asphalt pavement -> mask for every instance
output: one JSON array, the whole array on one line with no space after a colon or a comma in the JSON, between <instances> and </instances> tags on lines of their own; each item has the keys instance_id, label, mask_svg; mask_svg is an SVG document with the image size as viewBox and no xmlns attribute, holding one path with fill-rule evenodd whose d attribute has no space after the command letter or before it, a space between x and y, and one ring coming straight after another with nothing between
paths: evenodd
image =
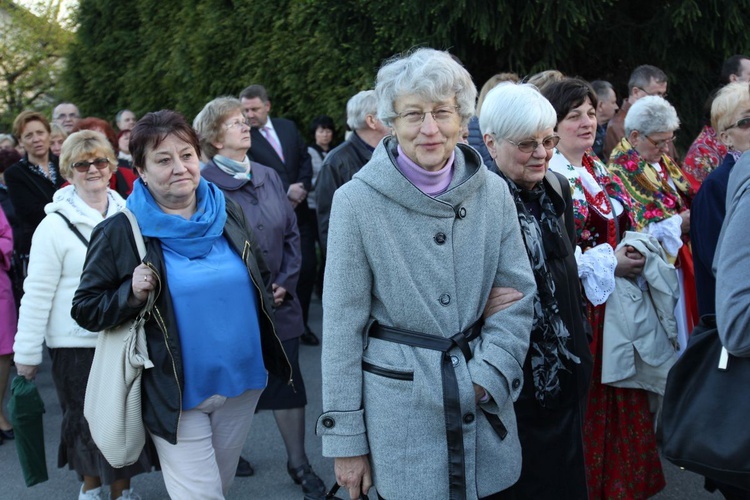
<instances>
[{"instance_id":1,"label":"asphalt pavement","mask_svg":"<svg viewBox=\"0 0 750 500\"><path fill-rule=\"evenodd\" d=\"M36 380L39 390L45 403L44 432L49 481L27 488L24 483L13 441L6 441L0 448L0 499L36 500L47 499L76 499L80 488L75 472L56 468L61 413L54 387L51 380L49 359L46 355ZM284 446L271 412L259 412L255 417L250 434L245 444L243 456L249 459L255 469L255 475L247 478L236 478L226 499L300 500L304 497L301 488L293 483L286 471L286 455ZM330 488L333 482L333 461L321 456L321 440L314 435L314 423L321 410L320 347L300 346L300 363L307 391L308 403L306 410L307 424L306 447L308 456L313 467ZM721 500L721 494L711 494L703 490L703 478L663 461L667 480L667 488L653 498L660 500ZM168 499L161 473L156 472L135 477L132 484L137 493L145 500ZM310 326L319 335L321 327L321 308L319 300L314 299L311 307Z\"/></svg>"}]
</instances>

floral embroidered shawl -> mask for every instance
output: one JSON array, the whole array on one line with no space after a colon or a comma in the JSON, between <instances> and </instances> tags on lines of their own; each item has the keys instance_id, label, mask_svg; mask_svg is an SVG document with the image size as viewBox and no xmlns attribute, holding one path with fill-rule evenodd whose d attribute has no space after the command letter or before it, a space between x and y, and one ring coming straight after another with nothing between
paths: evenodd
<instances>
[{"instance_id":1,"label":"floral embroidered shawl","mask_svg":"<svg viewBox=\"0 0 750 500\"><path fill-rule=\"evenodd\" d=\"M695 194L691 182L674 162L666 155L662 155L659 163L662 168L662 175L648 162L644 160L625 137L612 152L608 168L610 173L619 177L632 200L632 213L635 224L634 229L640 231L650 224L666 219L687 209L690 201ZM677 191L671 187L664 175L668 175L677 187Z\"/></svg>"},{"instance_id":2,"label":"floral embroidered shawl","mask_svg":"<svg viewBox=\"0 0 750 500\"><path fill-rule=\"evenodd\" d=\"M683 169L686 174L693 177L698 183L702 183L709 174L720 165L727 153L727 148L722 142L718 140L716 132L710 125L706 125L691 145L685 158L683 164Z\"/></svg>"}]
</instances>

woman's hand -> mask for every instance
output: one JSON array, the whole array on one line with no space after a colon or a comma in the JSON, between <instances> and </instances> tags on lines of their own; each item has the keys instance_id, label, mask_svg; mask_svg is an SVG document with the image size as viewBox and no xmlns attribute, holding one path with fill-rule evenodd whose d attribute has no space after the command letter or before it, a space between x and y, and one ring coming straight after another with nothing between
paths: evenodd
<instances>
[{"instance_id":1,"label":"woman's hand","mask_svg":"<svg viewBox=\"0 0 750 500\"><path fill-rule=\"evenodd\" d=\"M680 215L682 219L681 230L683 235L689 233L690 229L690 210L687 210L682 212L678 215Z\"/></svg>"},{"instance_id":2,"label":"woman's hand","mask_svg":"<svg viewBox=\"0 0 750 500\"><path fill-rule=\"evenodd\" d=\"M473 384L475 395L475 404L485 403L489 401L489 395L483 387L477 384Z\"/></svg>"},{"instance_id":3,"label":"woman's hand","mask_svg":"<svg viewBox=\"0 0 750 500\"><path fill-rule=\"evenodd\" d=\"M523 294L515 289L507 287L493 287L488 298L483 315L483 319L486 319L496 313L509 307L519 300L523 298Z\"/></svg>"},{"instance_id":4,"label":"woman's hand","mask_svg":"<svg viewBox=\"0 0 750 500\"><path fill-rule=\"evenodd\" d=\"M274 302L275 306L280 306L283 302L287 292L285 288L273 283L272 287Z\"/></svg>"},{"instance_id":5,"label":"woman's hand","mask_svg":"<svg viewBox=\"0 0 750 500\"><path fill-rule=\"evenodd\" d=\"M372 484L372 479L369 461L366 455L351 457L343 457L335 458L335 470L336 480L339 485L347 489L352 500L359 499L361 493L367 494Z\"/></svg>"},{"instance_id":6,"label":"woman's hand","mask_svg":"<svg viewBox=\"0 0 750 500\"><path fill-rule=\"evenodd\" d=\"M627 245L615 250L615 256L617 260L617 265L615 269L615 276L619 277L634 278L642 273L645 262L645 257L631 246Z\"/></svg>"},{"instance_id":7,"label":"woman's hand","mask_svg":"<svg viewBox=\"0 0 750 500\"><path fill-rule=\"evenodd\" d=\"M26 365L19 363L15 363L18 375L22 376L30 381L34 380L39 366L33 365Z\"/></svg>"},{"instance_id":8,"label":"woman's hand","mask_svg":"<svg viewBox=\"0 0 750 500\"><path fill-rule=\"evenodd\" d=\"M156 278L153 272L149 267L142 263L133 270L131 289L133 293L132 297L128 301L131 306L138 306L143 304L147 300L149 292L155 289L156 283Z\"/></svg>"}]
</instances>

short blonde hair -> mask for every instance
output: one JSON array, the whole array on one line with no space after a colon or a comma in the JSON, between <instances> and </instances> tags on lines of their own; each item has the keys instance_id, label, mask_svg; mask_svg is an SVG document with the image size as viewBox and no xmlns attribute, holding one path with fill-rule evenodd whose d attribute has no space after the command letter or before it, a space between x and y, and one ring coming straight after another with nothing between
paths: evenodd
<instances>
[{"instance_id":1,"label":"short blonde hair","mask_svg":"<svg viewBox=\"0 0 750 500\"><path fill-rule=\"evenodd\" d=\"M730 126L734 124L734 118L735 112L741 112L750 108L750 88L747 82L734 82L728 84L720 89L713 100L711 107L711 124L717 134L725 130Z\"/></svg>"},{"instance_id":2,"label":"short blonde hair","mask_svg":"<svg viewBox=\"0 0 750 500\"><path fill-rule=\"evenodd\" d=\"M220 153L214 144L223 141L225 132L223 122L234 113L239 112L244 113L240 100L231 96L222 96L214 99L205 105L195 118L193 122L193 127L198 135L201 148L208 159L210 159Z\"/></svg>"},{"instance_id":3,"label":"short blonde hair","mask_svg":"<svg viewBox=\"0 0 750 500\"><path fill-rule=\"evenodd\" d=\"M50 125L51 128L50 133L50 138L57 136L62 137L64 141L68 136L67 131L57 122L51 122Z\"/></svg>"},{"instance_id":4,"label":"short blonde hair","mask_svg":"<svg viewBox=\"0 0 750 500\"><path fill-rule=\"evenodd\" d=\"M117 161L114 152L110 143L104 134L91 130L83 130L73 133L63 142L60 158L59 170L63 177L69 180L73 177L73 163L84 160L90 157L106 157L110 163L110 170L113 174L117 168Z\"/></svg>"}]
</instances>

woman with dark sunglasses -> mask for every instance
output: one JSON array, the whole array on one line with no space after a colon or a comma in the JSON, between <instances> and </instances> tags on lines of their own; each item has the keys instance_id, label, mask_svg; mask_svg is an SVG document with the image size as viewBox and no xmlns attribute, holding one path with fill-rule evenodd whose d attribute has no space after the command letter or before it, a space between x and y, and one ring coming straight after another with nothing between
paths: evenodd
<instances>
[{"instance_id":1,"label":"woman with dark sunglasses","mask_svg":"<svg viewBox=\"0 0 750 500\"><path fill-rule=\"evenodd\" d=\"M78 326L71 316L72 301L80 280L91 232L98 223L120 211L126 205L121 196L109 188L109 181L116 168L116 157L106 137L98 132L86 130L74 133L64 141L60 161L60 174L71 184L58 190L44 210L47 214L35 231L32 240L28 273L24 286L25 294L21 302L18 329L13 347L18 374L30 380L34 379L43 357L43 344L47 345L52 361L51 373L63 414L57 467L67 466L84 480L78 498L93 500L106 497L101 485L109 485L112 499L139 498L130 487L130 478L152 469L152 461L148 452L143 452L137 462L124 468L111 467L93 442L83 412L85 392L98 334Z\"/></svg>"},{"instance_id":2,"label":"woman with dark sunglasses","mask_svg":"<svg viewBox=\"0 0 750 500\"><path fill-rule=\"evenodd\" d=\"M707 176L693 202L690 232L694 261L699 316L716 313L715 297L716 282L712 269L712 265L719 235L726 212L725 206L729 176L736 162L745 151L750 150L750 93L747 83L734 82L724 87L717 93L711 108L711 123L728 152L720 166Z\"/></svg>"}]
</instances>

